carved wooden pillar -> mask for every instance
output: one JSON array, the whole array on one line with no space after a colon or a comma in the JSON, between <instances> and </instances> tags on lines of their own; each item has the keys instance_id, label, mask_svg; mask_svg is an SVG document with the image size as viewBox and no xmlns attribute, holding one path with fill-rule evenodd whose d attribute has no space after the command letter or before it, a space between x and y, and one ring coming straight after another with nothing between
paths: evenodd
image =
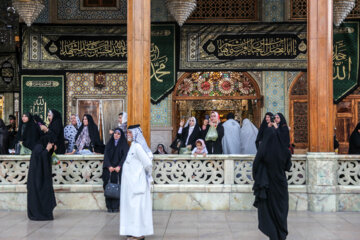
<instances>
[{"instance_id":1,"label":"carved wooden pillar","mask_svg":"<svg viewBox=\"0 0 360 240\"><path fill-rule=\"evenodd\" d=\"M308 86L309 140L309 152L333 152L333 147L334 124L333 103L333 64L332 60L333 36L333 0L309 0L307 1L308 53Z\"/></svg>"},{"instance_id":2,"label":"carved wooden pillar","mask_svg":"<svg viewBox=\"0 0 360 240\"><path fill-rule=\"evenodd\" d=\"M137 124L141 124L144 136L150 146L150 55L151 21L150 17L151 11L151 0L127 0L127 59L128 89L127 105L128 117L128 125Z\"/></svg>"}]
</instances>

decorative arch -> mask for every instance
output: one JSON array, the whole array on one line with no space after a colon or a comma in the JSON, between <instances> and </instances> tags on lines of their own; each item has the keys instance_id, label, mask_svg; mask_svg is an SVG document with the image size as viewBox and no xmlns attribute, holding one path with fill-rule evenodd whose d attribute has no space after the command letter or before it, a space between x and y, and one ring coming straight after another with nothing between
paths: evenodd
<instances>
[{"instance_id":1,"label":"decorative arch","mask_svg":"<svg viewBox=\"0 0 360 240\"><path fill-rule=\"evenodd\" d=\"M290 86L289 91L289 97L290 101L289 108L289 117L290 135L291 143L295 143L295 149L299 150L300 149L304 149L304 152L308 147L308 99L307 76L307 72L300 72L296 77Z\"/></svg>"},{"instance_id":2,"label":"decorative arch","mask_svg":"<svg viewBox=\"0 0 360 240\"><path fill-rule=\"evenodd\" d=\"M247 72L196 72L194 73L184 73L178 80L173 93L173 100L194 100L198 99L202 100L207 99L261 99L260 89L255 79Z\"/></svg>"},{"instance_id":3,"label":"decorative arch","mask_svg":"<svg viewBox=\"0 0 360 240\"><path fill-rule=\"evenodd\" d=\"M192 115L192 111L202 111L212 109L220 109L224 111L234 111L239 117L243 117L242 113L245 112L244 105L251 106L251 112L255 126L260 124L262 98L260 89L256 81L248 72L219 71L218 72L188 72L184 73L180 76L174 89L172 97L173 103L173 118L174 136L175 136L180 119L179 117ZM185 114L184 109L189 109Z\"/></svg>"}]
</instances>

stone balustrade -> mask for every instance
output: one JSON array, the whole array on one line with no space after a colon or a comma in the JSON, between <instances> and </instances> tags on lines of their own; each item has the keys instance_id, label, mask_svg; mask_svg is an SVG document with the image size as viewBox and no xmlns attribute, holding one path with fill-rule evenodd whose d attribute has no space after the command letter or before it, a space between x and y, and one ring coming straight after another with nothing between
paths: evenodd
<instances>
[{"instance_id":1,"label":"stone balustrade","mask_svg":"<svg viewBox=\"0 0 360 240\"><path fill-rule=\"evenodd\" d=\"M252 167L254 155L209 155L205 157L200 156L196 157L188 155L154 155L153 169L154 183L152 188L154 209L168 209L245 210L253 209L252 178ZM289 188L290 210L335 211L360 211L360 205L355 203L360 201L360 156L352 155L342 155L315 153L309 153L305 155L293 155L291 172L287 173ZM60 155L60 164L53 167L53 181L59 208L66 209L104 209L103 193L101 176L103 155ZM29 160L29 156L0 155L0 209L24 209L26 205L26 179Z\"/></svg>"}]
</instances>

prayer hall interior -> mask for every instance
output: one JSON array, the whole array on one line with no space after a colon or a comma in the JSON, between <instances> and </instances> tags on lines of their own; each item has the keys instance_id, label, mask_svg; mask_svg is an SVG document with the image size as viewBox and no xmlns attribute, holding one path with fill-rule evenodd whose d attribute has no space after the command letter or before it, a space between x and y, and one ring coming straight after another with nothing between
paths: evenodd
<instances>
[{"instance_id":1,"label":"prayer hall interior","mask_svg":"<svg viewBox=\"0 0 360 240\"><path fill-rule=\"evenodd\" d=\"M89 112L97 123L104 144L109 138L107 132L117 124L117 114L124 111L129 113L129 123L141 123L145 135L153 150L160 143L168 148L175 136L181 119L195 116L200 124L212 110L218 111L223 122L228 112L233 112L238 121L248 117L258 128L266 112L283 113L289 123L291 140L295 147L295 153L318 151L333 152L333 134L340 144L339 153L347 153L349 145L349 136L360 119L360 91L358 87L359 57L359 30L360 4L357 0L353 9L346 15L339 26L317 22L316 18L309 17L309 12L314 11L306 0L186 0L181 8L170 0L152 0L147 2L139 0L32 0L33 11L17 3L22 1L3 0L0 4L0 117L8 124L8 115L13 114L18 119L24 111L39 114L45 121L48 108L54 108L61 112L65 123L69 123L70 114L82 115ZM320 1L319 6L325 6L327 1ZM324 40L313 42L311 38ZM334 4L334 12L339 11ZM319 31L325 28L328 32Z\"/></svg>"}]
</instances>

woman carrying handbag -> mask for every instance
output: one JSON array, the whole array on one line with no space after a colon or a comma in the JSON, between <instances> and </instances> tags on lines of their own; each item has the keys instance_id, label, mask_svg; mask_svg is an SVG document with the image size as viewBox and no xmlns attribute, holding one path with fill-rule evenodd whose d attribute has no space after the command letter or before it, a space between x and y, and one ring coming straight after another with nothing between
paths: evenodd
<instances>
[{"instance_id":1,"label":"woman carrying handbag","mask_svg":"<svg viewBox=\"0 0 360 240\"><path fill-rule=\"evenodd\" d=\"M104 191L108 183L121 183L121 178L122 166L126 158L129 148L128 144L126 140L125 135L120 128L116 128L111 138L106 145L105 150L103 166L103 173L102 175ZM108 212L119 212L120 200L120 196L117 198L107 197L105 194L106 205Z\"/></svg>"}]
</instances>

